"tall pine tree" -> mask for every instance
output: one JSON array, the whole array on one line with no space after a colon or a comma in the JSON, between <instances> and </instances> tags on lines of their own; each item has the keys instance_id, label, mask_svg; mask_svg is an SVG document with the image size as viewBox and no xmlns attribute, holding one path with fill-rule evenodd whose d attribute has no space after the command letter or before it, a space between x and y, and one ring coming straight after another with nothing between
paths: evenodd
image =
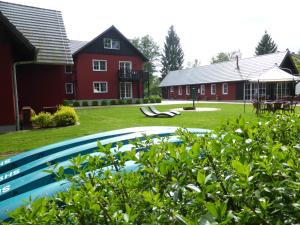
<instances>
[{"instance_id":1,"label":"tall pine tree","mask_svg":"<svg viewBox=\"0 0 300 225\"><path fill-rule=\"evenodd\" d=\"M183 68L184 56L184 54L180 44L180 40L176 33L175 34L174 28L172 25L169 29L168 34L166 37L165 43L164 44L164 48L161 61L162 67L161 71L162 77L162 79L167 75L169 71L178 70Z\"/></svg>"},{"instance_id":2,"label":"tall pine tree","mask_svg":"<svg viewBox=\"0 0 300 225\"><path fill-rule=\"evenodd\" d=\"M258 44L255 50L255 54L257 55L261 55L266 54L273 53L277 51L277 46L273 40L272 39L270 35L269 35L266 30L265 33L262 38L260 42Z\"/></svg>"}]
</instances>

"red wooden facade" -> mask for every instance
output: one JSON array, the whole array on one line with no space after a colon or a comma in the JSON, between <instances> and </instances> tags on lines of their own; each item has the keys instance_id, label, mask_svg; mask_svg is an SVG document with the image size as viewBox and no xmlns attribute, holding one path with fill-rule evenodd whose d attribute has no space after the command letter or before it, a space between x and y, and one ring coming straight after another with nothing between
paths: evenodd
<instances>
[{"instance_id":1,"label":"red wooden facade","mask_svg":"<svg viewBox=\"0 0 300 225\"><path fill-rule=\"evenodd\" d=\"M132 70L138 71L143 70L143 61L140 57L136 56L129 56L111 55L91 53L79 53L74 59L74 70L72 74L65 74L68 83L73 80L75 88L73 98L81 100L104 99L120 99L119 73L119 62L125 61L127 62L131 62L132 66ZM132 98L142 98L143 84L141 80L132 81ZM107 63L107 71L93 71L93 60L105 60ZM93 86L93 82L107 82L107 93L94 93ZM66 94L66 98L70 99L70 95Z\"/></svg>"},{"instance_id":2,"label":"red wooden facade","mask_svg":"<svg viewBox=\"0 0 300 225\"><path fill-rule=\"evenodd\" d=\"M146 74L143 70L143 64L147 60L143 54L132 45L128 39L124 36L113 26L112 26L91 41L85 43L79 48L72 49L74 65L72 74L66 74L66 85L72 85L74 91L66 90L66 99L87 100L118 99L137 98L143 98L144 81L147 81ZM105 86L105 90L95 90L95 83L100 83ZM97 70L94 67L94 61L98 61ZM71 41L71 46L75 43L80 41ZM109 45L110 41L114 43L116 46ZM104 64L100 70L100 61ZM121 65L122 63L127 65L125 69ZM107 39L108 41L108 46L105 46Z\"/></svg>"},{"instance_id":3,"label":"red wooden facade","mask_svg":"<svg viewBox=\"0 0 300 225\"><path fill-rule=\"evenodd\" d=\"M187 100L192 98L192 88L196 88L196 99L199 100L236 100L237 98L237 84L239 83L233 82L226 82L222 83L203 84L191 85L187 85L168 87L166 88L167 94L167 98L170 99ZM214 85L215 87L215 92L211 90ZM190 88L190 91L186 90Z\"/></svg>"}]
</instances>

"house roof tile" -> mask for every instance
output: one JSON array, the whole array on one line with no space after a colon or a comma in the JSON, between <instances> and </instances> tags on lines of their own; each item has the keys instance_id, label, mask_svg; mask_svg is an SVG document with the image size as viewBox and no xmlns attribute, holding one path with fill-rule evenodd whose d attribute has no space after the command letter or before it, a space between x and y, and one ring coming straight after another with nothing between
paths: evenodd
<instances>
[{"instance_id":1,"label":"house roof tile","mask_svg":"<svg viewBox=\"0 0 300 225\"><path fill-rule=\"evenodd\" d=\"M15 26L18 31L37 49L36 61L37 63L58 64L73 64L73 60L71 55L69 43L67 37L61 12L59 11L40 8L4 2L0 1L0 11L7 19L11 24Z\"/></svg>"},{"instance_id":2,"label":"house roof tile","mask_svg":"<svg viewBox=\"0 0 300 225\"><path fill-rule=\"evenodd\" d=\"M261 72L270 69L276 65L280 66L288 53L288 51L285 51L248 58L243 59L239 59L239 70L237 67L236 60L225 62L202 66L194 68L174 71L169 72L160 84L160 88L161 87L184 85L202 84L209 83L228 82L248 80L249 77L252 77Z\"/></svg>"}]
</instances>

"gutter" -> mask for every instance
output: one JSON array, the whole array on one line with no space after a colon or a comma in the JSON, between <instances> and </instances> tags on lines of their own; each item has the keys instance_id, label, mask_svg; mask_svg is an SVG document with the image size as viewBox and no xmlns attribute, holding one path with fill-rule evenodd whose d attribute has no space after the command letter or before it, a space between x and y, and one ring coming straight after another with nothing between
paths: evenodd
<instances>
[{"instance_id":1,"label":"gutter","mask_svg":"<svg viewBox=\"0 0 300 225\"><path fill-rule=\"evenodd\" d=\"M21 61L13 63L13 79L14 97L15 101L14 102L15 111L16 127L16 131L19 131L20 129L20 122L19 109L19 105L18 101L19 101L18 95L17 80L17 72L16 70L18 65L22 65L33 64L37 61Z\"/></svg>"}]
</instances>

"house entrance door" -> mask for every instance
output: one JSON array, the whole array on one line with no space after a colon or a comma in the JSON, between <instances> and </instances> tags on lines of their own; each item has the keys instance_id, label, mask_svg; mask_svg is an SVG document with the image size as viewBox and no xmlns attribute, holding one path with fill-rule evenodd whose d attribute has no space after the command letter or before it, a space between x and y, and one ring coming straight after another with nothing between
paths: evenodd
<instances>
[{"instance_id":1,"label":"house entrance door","mask_svg":"<svg viewBox=\"0 0 300 225\"><path fill-rule=\"evenodd\" d=\"M121 99L132 98L132 82L120 82L120 97Z\"/></svg>"}]
</instances>

